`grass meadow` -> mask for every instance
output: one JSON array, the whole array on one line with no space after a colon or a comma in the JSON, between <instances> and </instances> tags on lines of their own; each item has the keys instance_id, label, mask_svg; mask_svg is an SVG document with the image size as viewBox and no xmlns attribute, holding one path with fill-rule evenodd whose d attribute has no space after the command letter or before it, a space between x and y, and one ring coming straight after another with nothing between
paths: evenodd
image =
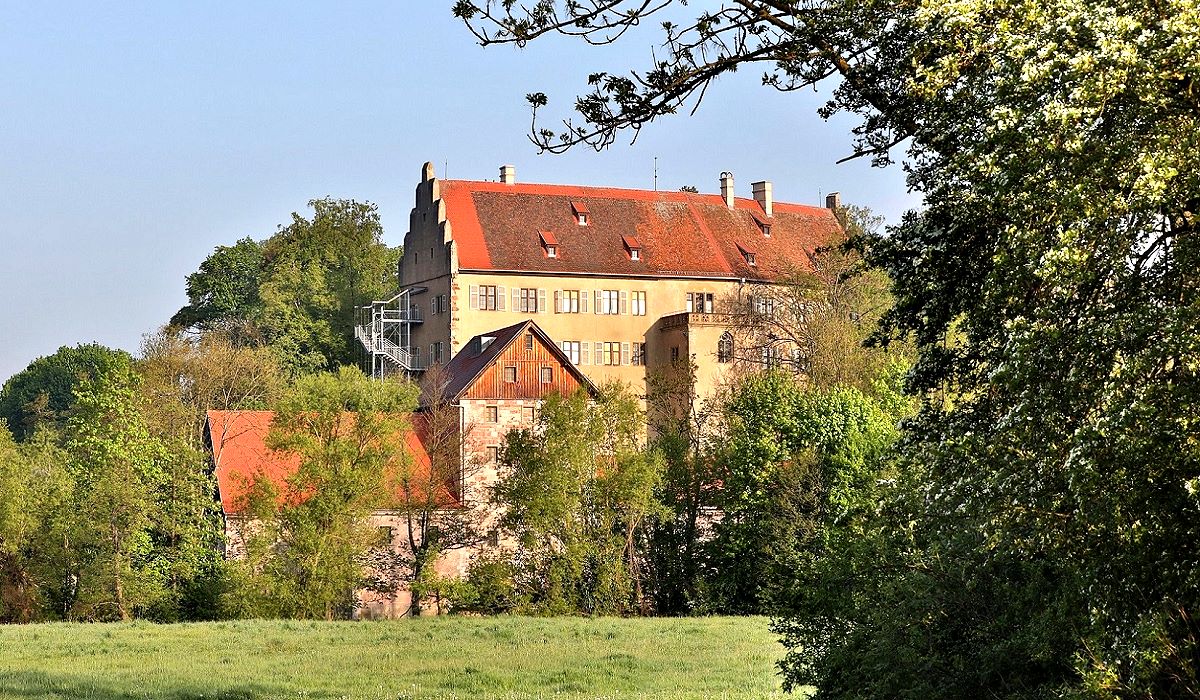
<instances>
[{"instance_id":1,"label":"grass meadow","mask_svg":"<svg viewBox=\"0 0 1200 700\"><path fill-rule=\"evenodd\" d=\"M411 620L356 622L247 621L162 625L148 623L0 626L0 699L121 700L139 698L159 700L261 700L282 698L400 700L491 698L500 700L629 698L731 700L784 697L773 665L783 652L762 618L666 618L636 619L436 617Z\"/></svg>"}]
</instances>

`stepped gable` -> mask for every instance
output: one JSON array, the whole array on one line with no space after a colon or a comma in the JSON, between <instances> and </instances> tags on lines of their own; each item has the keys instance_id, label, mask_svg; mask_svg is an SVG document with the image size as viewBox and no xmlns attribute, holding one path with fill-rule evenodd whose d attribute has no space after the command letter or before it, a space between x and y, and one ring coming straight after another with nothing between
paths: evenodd
<instances>
[{"instance_id":1,"label":"stepped gable","mask_svg":"<svg viewBox=\"0 0 1200 700\"><path fill-rule=\"evenodd\" d=\"M271 450L265 442L274 417L274 411L236 411L208 411L205 429L205 435L215 467L215 472L222 509L225 515L238 515L246 509L245 499L254 480L263 475L282 488L286 481L300 466L300 458L297 454ZM410 427L405 436L405 442L418 470L423 468L427 474L431 464L421 436L423 421L418 413L410 417ZM446 489L445 499L448 506L456 502L450 491Z\"/></svg>"},{"instance_id":2,"label":"stepped gable","mask_svg":"<svg viewBox=\"0 0 1200 700\"><path fill-rule=\"evenodd\" d=\"M720 195L558 185L442 180L439 188L457 244L460 269L615 275L694 276L771 281L796 270L811 270L810 256L818 248L840 242L845 236L830 208L775 202L770 218L755 199L735 198L731 209ZM624 237L634 237L641 246L640 260L631 259ZM556 257L548 257L544 249L545 232L551 232L557 245ZM746 251L753 251L754 265L747 262ZM579 225L582 210L587 225Z\"/></svg>"}]
</instances>

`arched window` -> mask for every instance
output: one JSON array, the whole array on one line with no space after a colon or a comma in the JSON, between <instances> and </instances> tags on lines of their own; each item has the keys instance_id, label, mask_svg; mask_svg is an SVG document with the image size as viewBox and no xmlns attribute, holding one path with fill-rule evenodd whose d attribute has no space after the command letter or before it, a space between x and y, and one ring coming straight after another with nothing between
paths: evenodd
<instances>
[{"instance_id":1,"label":"arched window","mask_svg":"<svg viewBox=\"0 0 1200 700\"><path fill-rule=\"evenodd\" d=\"M718 362L725 363L730 362L733 358L734 344L732 334L727 331L719 338L717 349L717 356Z\"/></svg>"}]
</instances>

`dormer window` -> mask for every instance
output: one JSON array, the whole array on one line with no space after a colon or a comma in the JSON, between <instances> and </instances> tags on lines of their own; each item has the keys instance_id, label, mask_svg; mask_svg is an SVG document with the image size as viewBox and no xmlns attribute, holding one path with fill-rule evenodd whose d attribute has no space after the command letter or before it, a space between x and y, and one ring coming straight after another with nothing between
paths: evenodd
<instances>
[{"instance_id":1,"label":"dormer window","mask_svg":"<svg viewBox=\"0 0 1200 700\"><path fill-rule=\"evenodd\" d=\"M556 237L553 232L547 231L540 231L540 237L546 258L557 258L559 245Z\"/></svg>"},{"instance_id":2,"label":"dormer window","mask_svg":"<svg viewBox=\"0 0 1200 700\"><path fill-rule=\"evenodd\" d=\"M637 238L630 236L623 236L622 239L631 261L640 261L642 258L642 250L641 245Z\"/></svg>"},{"instance_id":3,"label":"dormer window","mask_svg":"<svg viewBox=\"0 0 1200 700\"><path fill-rule=\"evenodd\" d=\"M769 238L771 235L771 225L769 221L753 213L751 213L763 236Z\"/></svg>"},{"instance_id":4,"label":"dormer window","mask_svg":"<svg viewBox=\"0 0 1200 700\"><path fill-rule=\"evenodd\" d=\"M587 206L581 202L572 202L571 204L578 226L589 226L590 212Z\"/></svg>"},{"instance_id":5,"label":"dormer window","mask_svg":"<svg viewBox=\"0 0 1200 700\"><path fill-rule=\"evenodd\" d=\"M741 244L737 244L737 247L747 265L752 266L756 266L756 259L755 252Z\"/></svg>"}]
</instances>

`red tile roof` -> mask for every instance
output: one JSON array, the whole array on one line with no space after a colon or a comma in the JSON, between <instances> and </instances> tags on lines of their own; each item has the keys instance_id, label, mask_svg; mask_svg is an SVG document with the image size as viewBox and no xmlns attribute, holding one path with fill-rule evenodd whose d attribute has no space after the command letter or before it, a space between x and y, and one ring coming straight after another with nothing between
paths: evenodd
<instances>
[{"instance_id":1,"label":"red tile roof","mask_svg":"<svg viewBox=\"0 0 1200 700\"><path fill-rule=\"evenodd\" d=\"M552 231L541 231L540 235L544 244L557 246L558 242L557 238Z\"/></svg>"},{"instance_id":2,"label":"red tile roof","mask_svg":"<svg viewBox=\"0 0 1200 700\"><path fill-rule=\"evenodd\" d=\"M772 280L791 271L811 269L809 257L816 248L840 242L844 235L832 211L827 208L776 202L769 220L754 199L737 198L731 210L718 195L573 186L441 180L440 190L457 245L461 270L498 270L615 275L692 276ZM559 242L558 256L550 259L543 254L539 233L553 230ZM635 237L642 246L641 261L632 261L621 243L625 236ZM748 265L738 249L739 242L756 252L756 267ZM580 205L589 209L588 226L578 226L574 213ZM758 220L770 223L771 236L764 236Z\"/></svg>"},{"instance_id":3,"label":"red tile roof","mask_svg":"<svg viewBox=\"0 0 1200 700\"><path fill-rule=\"evenodd\" d=\"M279 486L285 486L287 478L300 468L300 456L293 453L273 451L265 443L274 417L273 411L209 411L206 426L207 435L212 453L222 510L228 515L242 512L246 506L245 499L253 483L261 474ZM405 441L418 469L430 470L430 459L420 436L423 422L417 413L411 419L413 427L405 434ZM447 505L455 501L447 490L445 497Z\"/></svg>"}]
</instances>

